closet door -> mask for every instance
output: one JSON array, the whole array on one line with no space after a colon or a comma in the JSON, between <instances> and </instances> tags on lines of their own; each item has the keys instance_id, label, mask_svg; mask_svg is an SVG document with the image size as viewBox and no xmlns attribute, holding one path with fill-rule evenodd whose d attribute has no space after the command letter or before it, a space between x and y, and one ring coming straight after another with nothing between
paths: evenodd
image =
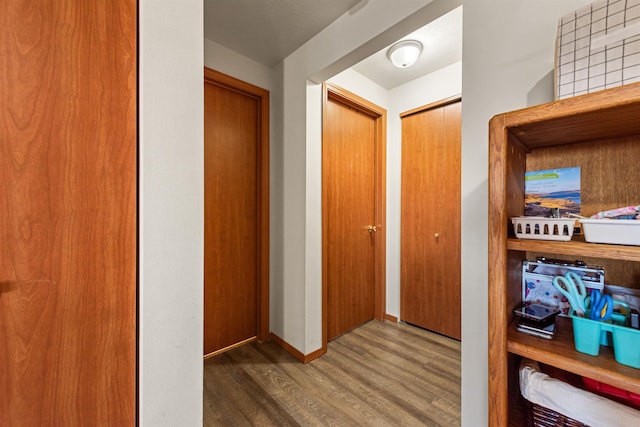
<instances>
[{"instance_id":1,"label":"closet door","mask_svg":"<svg viewBox=\"0 0 640 427\"><path fill-rule=\"evenodd\" d=\"M444 101L444 103L404 114L402 118L402 183L401 206L401 319L408 322L460 340L460 168L461 102Z\"/></svg>"},{"instance_id":2,"label":"closet door","mask_svg":"<svg viewBox=\"0 0 640 427\"><path fill-rule=\"evenodd\" d=\"M0 5L0 238L0 426L81 425L134 426L136 399L136 77L136 2L132 0L43 2L3 0Z\"/></svg>"}]
</instances>

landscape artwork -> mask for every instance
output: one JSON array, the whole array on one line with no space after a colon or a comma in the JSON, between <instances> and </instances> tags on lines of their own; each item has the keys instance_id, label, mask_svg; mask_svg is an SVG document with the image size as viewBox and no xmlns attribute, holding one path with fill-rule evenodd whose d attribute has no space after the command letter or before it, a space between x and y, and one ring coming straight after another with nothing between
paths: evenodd
<instances>
[{"instance_id":1,"label":"landscape artwork","mask_svg":"<svg viewBox=\"0 0 640 427\"><path fill-rule=\"evenodd\" d=\"M525 216L552 217L567 217L571 214L580 215L580 167L525 172Z\"/></svg>"}]
</instances>

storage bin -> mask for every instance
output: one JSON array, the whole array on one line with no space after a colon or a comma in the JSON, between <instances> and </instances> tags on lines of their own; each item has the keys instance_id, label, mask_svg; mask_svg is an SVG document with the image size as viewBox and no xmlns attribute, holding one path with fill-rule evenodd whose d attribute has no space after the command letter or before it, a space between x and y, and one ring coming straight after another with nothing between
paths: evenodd
<instances>
[{"instance_id":1,"label":"storage bin","mask_svg":"<svg viewBox=\"0 0 640 427\"><path fill-rule=\"evenodd\" d=\"M616 361L619 363L636 368L640 368L640 330L630 328L621 326L609 325L612 327L613 345Z\"/></svg>"},{"instance_id":2,"label":"storage bin","mask_svg":"<svg viewBox=\"0 0 640 427\"><path fill-rule=\"evenodd\" d=\"M595 356L599 354L599 346L595 347L595 337L590 334L597 334L596 330L598 330L600 334L599 345L604 346L611 347L613 346L612 333L609 328L596 328L594 324L586 322L579 322L578 327L580 331L576 337L576 331L574 325L574 341L577 340L580 342L580 348L586 350L581 352ZM612 323L616 325L625 325L627 319L624 315L617 313L612 313ZM589 317L589 310L587 310L586 317ZM596 322L600 324L604 322ZM577 344L575 348L579 348Z\"/></svg>"},{"instance_id":3,"label":"storage bin","mask_svg":"<svg viewBox=\"0 0 640 427\"><path fill-rule=\"evenodd\" d=\"M611 332L614 355L615 359L618 363L640 369L640 330L604 322L588 319L588 313L583 317L579 317L571 314L574 332L574 343L577 351L594 356L599 355L603 331L607 332Z\"/></svg>"},{"instance_id":4,"label":"storage bin","mask_svg":"<svg viewBox=\"0 0 640 427\"><path fill-rule=\"evenodd\" d=\"M640 394L635 393L594 380L589 378L583 377L583 383L587 390L591 391L608 398L620 402L640 410Z\"/></svg>"},{"instance_id":5,"label":"storage bin","mask_svg":"<svg viewBox=\"0 0 640 427\"><path fill-rule=\"evenodd\" d=\"M597 243L615 244L628 245L640 245L640 220L632 219L581 219L581 221L586 242Z\"/></svg>"},{"instance_id":6,"label":"storage bin","mask_svg":"<svg viewBox=\"0 0 640 427\"><path fill-rule=\"evenodd\" d=\"M555 69L555 99L561 99L640 81L640 2L636 0L600 0L564 16L559 21L556 42Z\"/></svg>"},{"instance_id":7,"label":"storage bin","mask_svg":"<svg viewBox=\"0 0 640 427\"><path fill-rule=\"evenodd\" d=\"M571 218L547 218L539 217L523 216L521 217L512 217L511 220L513 225L515 236L520 239L552 240L561 241L568 241L572 239L575 223L575 219Z\"/></svg>"},{"instance_id":8,"label":"storage bin","mask_svg":"<svg viewBox=\"0 0 640 427\"><path fill-rule=\"evenodd\" d=\"M527 416L528 426L542 427L557 426L589 426L629 427L635 425L640 417L640 411L582 389L573 386L559 379L553 378L541 371L538 363L529 359L522 359L519 371L519 382L521 394L528 403L529 410Z\"/></svg>"},{"instance_id":9,"label":"storage bin","mask_svg":"<svg viewBox=\"0 0 640 427\"><path fill-rule=\"evenodd\" d=\"M527 422L527 427L590 427L585 424L552 410L543 406L531 402L527 400L526 402L528 408L526 420Z\"/></svg>"}]
</instances>

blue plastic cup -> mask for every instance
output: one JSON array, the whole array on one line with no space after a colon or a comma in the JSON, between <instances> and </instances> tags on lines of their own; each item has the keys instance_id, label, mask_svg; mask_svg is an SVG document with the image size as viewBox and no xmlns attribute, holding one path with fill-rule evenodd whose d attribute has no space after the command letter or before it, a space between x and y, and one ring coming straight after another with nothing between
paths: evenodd
<instances>
[{"instance_id":1,"label":"blue plastic cup","mask_svg":"<svg viewBox=\"0 0 640 427\"><path fill-rule=\"evenodd\" d=\"M613 335L613 342L615 359L618 363L640 369L640 330L619 326L614 326L612 331Z\"/></svg>"},{"instance_id":2,"label":"blue plastic cup","mask_svg":"<svg viewBox=\"0 0 640 427\"><path fill-rule=\"evenodd\" d=\"M585 317L579 317L571 314L574 333L574 343L577 351L594 356L599 356L601 341L603 338L603 333L606 333L607 325L601 322L591 320Z\"/></svg>"}]
</instances>

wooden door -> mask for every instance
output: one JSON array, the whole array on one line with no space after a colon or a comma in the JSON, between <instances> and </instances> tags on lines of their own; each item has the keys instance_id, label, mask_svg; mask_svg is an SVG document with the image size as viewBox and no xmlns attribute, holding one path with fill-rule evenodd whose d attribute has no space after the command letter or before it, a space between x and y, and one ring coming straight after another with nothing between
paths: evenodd
<instances>
[{"instance_id":1,"label":"wooden door","mask_svg":"<svg viewBox=\"0 0 640 427\"><path fill-rule=\"evenodd\" d=\"M0 204L0 426L62 425L67 426L97 425L130 426L135 424L136 404L136 92L137 29L136 0L115 0L107 2L39 2L2 0L0 10Z\"/></svg>"},{"instance_id":2,"label":"wooden door","mask_svg":"<svg viewBox=\"0 0 640 427\"><path fill-rule=\"evenodd\" d=\"M208 355L257 337L264 341L268 330L268 92L206 68L204 85L205 113L205 224L204 273L205 285L204 354Z\"/></svg>"},{"instance_id":3,"label":"wooden door","mask_svg":"<svg viewBox=\"0 0 640 427\"><path fill-rule=\"evenodd\" d=\"M375 112L366 102L343 90L331 86L325 104L323 132L323 242L324 275L326 285L327 329L326 337L330 340L372 319L382 317L380 306L383 291L378 288L381 279L379 275L382 270L377 269L384 243L384 234L382 230L382 216L378 206L380 194L381 154L383 143L381 133L383 117L378 106Z\"/></svg>"},{"instance_id":4,"label":"wooden door","mask_svg":"<svg viewBox=\"0 0 640 427\"><path fill-rule=\"evenodd\" d=\"M460 340L460 153L461 131L461 103L447 100L443 105L429 106L414 112L405 113L402 119L402 183L401 206L401 319L405 321Z\"/></svg>"}]
</instances>

